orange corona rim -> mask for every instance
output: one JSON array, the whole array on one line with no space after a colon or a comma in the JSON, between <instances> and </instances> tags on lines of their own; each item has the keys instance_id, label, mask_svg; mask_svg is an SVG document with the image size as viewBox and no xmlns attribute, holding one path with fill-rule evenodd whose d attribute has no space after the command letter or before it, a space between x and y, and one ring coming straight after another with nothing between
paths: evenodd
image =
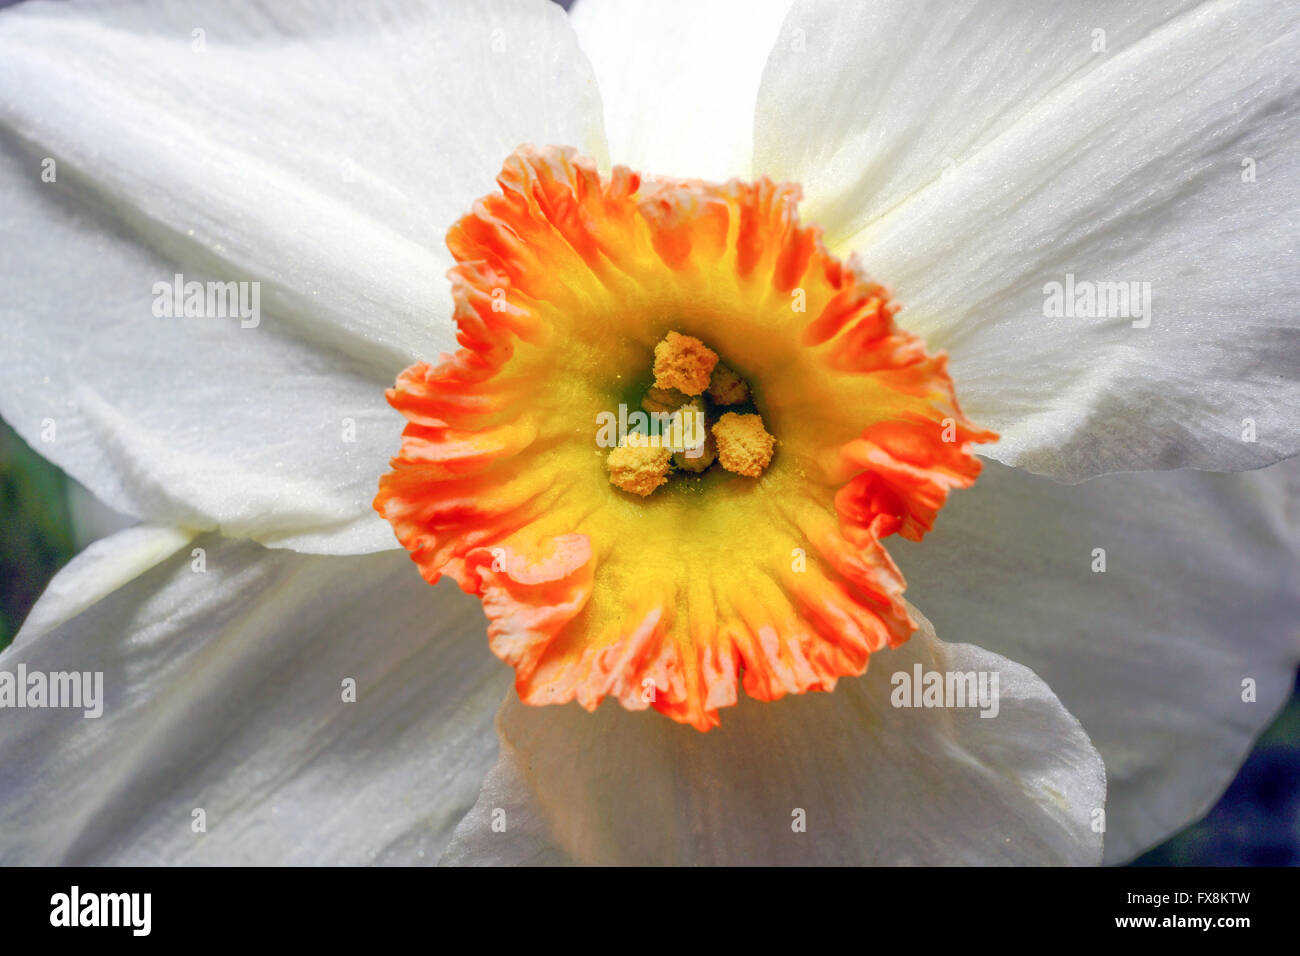
<instances>
[{"instance_id":1,"label":"orange corona rim","mask_svg":"<svg viewBox=\"0 0 1300 956\"><path fill-rule=\"evenodd\" d=\"M491 650L515 669L518 694L529 705L574 701L591 710L607 697L707 730L743 690L759 700L834 687L838 677L864 673L872 653L904 642L916 628L903 600L904 580L880 542L892 533L920 541L953 488L970 486L981 469L971 446L997 437L965 420L941 355L929 355L917 337L897 327L888 292L824 250L816 227L799 225L795 184L656 180L617 166L607 179L571 149L521 147L503 164L499 192L483 197L448 233L459 352L403 371L387 398L407 419L400 450L374 501L429 583L445 574L483 601ZM655 412L698 417L704 437L689 447L656 443Z\"/></svg>"}]
</instances>

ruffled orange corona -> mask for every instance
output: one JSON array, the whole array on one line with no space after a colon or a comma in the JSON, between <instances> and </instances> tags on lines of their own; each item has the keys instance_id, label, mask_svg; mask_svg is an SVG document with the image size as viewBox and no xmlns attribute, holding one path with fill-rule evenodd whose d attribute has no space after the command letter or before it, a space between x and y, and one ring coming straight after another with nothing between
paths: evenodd
<instances>
[{"instance_id":1,"label":"ruffled orange corona","mask_svg":"<svg viewBox=\"0 0 1300 956\"><path fill-rule=\"evenodd\" d=\"M931 527L950 490L971 485L981 468L971 446L997 437L968 423L959 409L943 355L928 355L919 339L897 327L888 293L824 250L818 228L799 225L795 184L656 180L617 166L607 179L570 149L522 147L503 164L499 194L486 195L447 234L460 351L405 370L387 397L409 422L374 503L431 584L445 574L483 601L492 652L515 668L519 697L530 705L576 701L589 710L610 695L632 710L649 707L704 731L719 722L718 709L736 703L738 685L759 700L834 687L837 677L864 673L871 653L903 643L916 628L903 601L904 580L880 541L893 533L918 541ZM776 441L757 477L705 465L679 471L643 495L613 486L597 436L599 416L638 407L654 384L655 348L671 333L695 338L748 387L722 382Z\"/></svg>"}]
</instances>

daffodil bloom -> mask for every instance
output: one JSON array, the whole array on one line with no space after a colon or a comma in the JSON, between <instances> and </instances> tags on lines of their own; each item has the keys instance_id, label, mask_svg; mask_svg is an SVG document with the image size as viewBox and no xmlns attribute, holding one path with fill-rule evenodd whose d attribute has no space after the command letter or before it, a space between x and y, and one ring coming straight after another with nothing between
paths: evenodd
<instances>
[{"instance_id":1,"label":"daffodil bloom","mask_svg":"<svg viewBox=\"0 0 1300 956\"><path fill-rule=\"evenodd\" d=\"M815 230L798 225L797 190L770 183L647 182L624 166L603 180L594 163L562 150L522 149L509 159L500 176L502 195L485 197L448 235L461 350L435 369L421 362L404 372L388 398L409 420L401 452L375 503L431 583L448 573L468 592L482 595L493 652L516 668L519 699L531 704L577 701L591 711L609 694L631 709L652 708L704 731L719 722L718 708L735 705L741 673L746 694L761 700L834 687L839 676L862 674L872 653L903 643L916 628L902 600L903 579L879 540L895 532L916 541L930 530L950 488L968 486L980 470L971 443L995 439L961 417L943 358L927 355L919 339L896 327L887 293L826 253ZM741 376L762 415L723 412L713 426L720 467L669 485L667 447L649 484L611 486L592 440L600 411L657 386L700 397L722 355ZM782 437L776 459L764 420Z\"/></svg>"},{"instance_id":2,"label":"daffodil bloom","mask_svg":"<svg viewBox=\"0 0 1300 956\"><path fill-rule=\"evenodd\" d=\"M0 661L0 674L102 674L102 716L32 698L0 708L0 862L1095 862L1126 860L1206 810L1289 692L1299 651L1294 456L1298 452L1295 240L1298 28L1293 13L1265 1L1067 8L1044 3L609 3L493 3L201 7L26 3L0 13L0 171L4 227L0 414L35 447L139 525L96 542L57 575ZM702 415L711 441L698 463L633 429L611 445L597 436L621 409Z\"/></svg>"}]
</instances>

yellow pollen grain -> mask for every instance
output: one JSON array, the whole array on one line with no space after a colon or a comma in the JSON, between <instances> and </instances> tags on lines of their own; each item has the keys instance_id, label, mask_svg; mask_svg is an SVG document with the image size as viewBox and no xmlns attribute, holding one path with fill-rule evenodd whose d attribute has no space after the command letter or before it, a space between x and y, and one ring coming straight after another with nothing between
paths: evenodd
<instances>
[{"instance_id":1,"label":"yellow pollen grain","mask_svg":"<svg viewBox=\"0 0 1300 956\"><path fill-rule=\"evenodd\" d=\"M699 339L670 331L665 338L655 346L653 371L656 388L677 389L689 396L698 396L709 387L711 375L719 357Z\"/></svg>"},{"instance_id":2,"label":"yellow pollen grain","mask_svg":"<svg viewBox=\"0 0 1300 956\"><path fill-rule=\"evenodd\" d=\"M748 398L749 393L747 384L737 373L722 363L718 363L712 373L708 389L708 395L718 406L725 406L743 404Z\"/></svg>"},{"instance_id":3,"label":"yellow pollen grain","mask_svg":"<svg viewBox=\"0 0 1300 956\"><path fill-rule=\"evenodd\" d=\"M620 445L610 451L606 461L610 482L621 489L642 496L647 496L666 482L671 466L671 451L668 447Z\"/></svg>"},{"instance_id":4,"label":"yellow pollen grain","mask_svg":"<svg viewBox=\"0 0 1300 956\"><path fill-rule=\"evenodd\" d=\"M767 432L759 415L749 414L725 413L713 427L713 434L716 440L718 460L724 469L743 476L760 477L771 460L776 439Z\"/></svg>"}]
</instances>

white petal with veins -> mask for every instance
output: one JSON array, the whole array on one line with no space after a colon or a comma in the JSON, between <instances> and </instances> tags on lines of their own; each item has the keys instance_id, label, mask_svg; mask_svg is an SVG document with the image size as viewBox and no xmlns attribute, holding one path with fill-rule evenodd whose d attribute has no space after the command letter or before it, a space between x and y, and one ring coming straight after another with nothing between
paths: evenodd
<instances>
[{"instance_id":1,"label":"white petal with veins","mask_svg":"<svg viewBox=\"0 0 1300 956\"><path fill-rule=\"evenodd\" d=\"M405 365L454 348L444 232L492 183L503 158L522 140L570 143L602 156L604 144L595 83L562 11L548 3L496 1L471 5L276 3L238 5L218 15L204 4L26 4L0 13L0 299L0 374L5 380L0 413L32 444L119 511L161 522L250 536L266 543L322 552L363 552L394 546L391 534L370 508L380 464L397 449L400 427L381 394ZM259 320L155 316L155 283L171 283L178 272L187 280L260 283ZM57 428L53 441L41 437L47 421Z\"/></svg>"},{"instance_id":2,"label":"white petal with veins","mask_svg":"<svg viewBox=\"0 0 1300 956\"><path fill-rule=\"evenodd\" d=\"M837 4L806 0L793 9L782 30L806 32L804 53L777 46L767 67L757 112L756 170L805 182L808 217L826 226L837 251L855 250L869 274L892 287L903 307L900 322L952 356L952 371L965 412L1003 437L990 456L1071 482L1107 472L1192 467L1231 471L1261 467L1299 452L1300 274L1295 267L1300 157L1292 147L1300 135L1300 25L1295 6L1250 0L1152 5L973 2ZM1133 282L1149 308L1094 308L1094 317L1049 316L1048 285L1068 277L1083 283Z\"/></svg>"},{"instance_id":3,"label":"white petal with veins","mask_svg":"<svg viewBox=\"0 0 1300 956\"><path fill-rule=\"evenodd\" d=\"M92 543L74 557L48 584L41 598L28 614L15 640L28 640L53 629L91 608L98 602L174 554L190 542L194 536L192 532L164 526L138 525Z\"/></svg>"},{"instance_id":4,"label":"white petal with veins","mask_svg":"<svg viewBox=\"0 0 1300 956\"><path fill-rule=\"evenodd\" d=\"M742 4L720 0L578 0L571 11L572 23L596 73L603 105L611 161L650 174L719 181L751 175L754 111L763 66L775 42L781 42L780 27L791 0L747 0Z\"/></svg>"},{"instance_id":5,"label":"white petal with veins","mask_svg":"<svg viewBox=\"0 0 1300 956\"><path fill-rule=\"evenodd\" d=\"M1094 812L1104 807L1105 783L1101 761L1079 725L1040 679L1026 668L970 644L943 644L921 617L922 630L898 650L877 654L864 678L841 680L832 694L812 693L767 704L746 698L725 713L721 727L705 734L656 716L607 705L591 715L574 706L529 708L510 695L497 717L502 752L474 807L458 827L444 863L723 864L1096 864L1102 856L1101 834L1093 831ZM998 673L1000 693L998 716L984 719L978 710L891 707L892 673L922 670Z\"/></svg>"},{"instance_id":6,"label":"white petal with veins","mask_svg":"<svg viewBox=\"0 0 1300 956\"><path fill-rule=\"evenodd\" d=\"M103 671L103 715L87 719L79 709L5 709L0 730L0 863L9 864L345 864L434 862L473 798L497 748L490 723L511 678L485 646L482 611L450 582L430 589L400 553L339 557L311 556L208 535L164 560L65 623L52 625L81 609L76 586L122 571L129 557L140 571L140 536L160 529L133 529L98 543L57 576L13 645L0 655L0 671ZM345 701L344 680L355 680L355 702Z\"/></svg>"},{"instance_id":7,"label":"white petal with veins","mask_svg":"<svg viewBox=\"0 0 1300 956\"><path fill-rule=\"evenodd\" d=\"M1111 475L1070 487L990 462L974 487L953 497L924 543L896 542L889 546L908 580L908 594L942 630L960 629L964 638L1028 665L1043 677L1082 723L1106 762L1109 782L1106 860L1123 862L1204 814L1229 784L1258 736L1290 697L1300 651L1300 469L1300 458L1248 475L1194 473Z\"/></svg>"}]
</instances>

